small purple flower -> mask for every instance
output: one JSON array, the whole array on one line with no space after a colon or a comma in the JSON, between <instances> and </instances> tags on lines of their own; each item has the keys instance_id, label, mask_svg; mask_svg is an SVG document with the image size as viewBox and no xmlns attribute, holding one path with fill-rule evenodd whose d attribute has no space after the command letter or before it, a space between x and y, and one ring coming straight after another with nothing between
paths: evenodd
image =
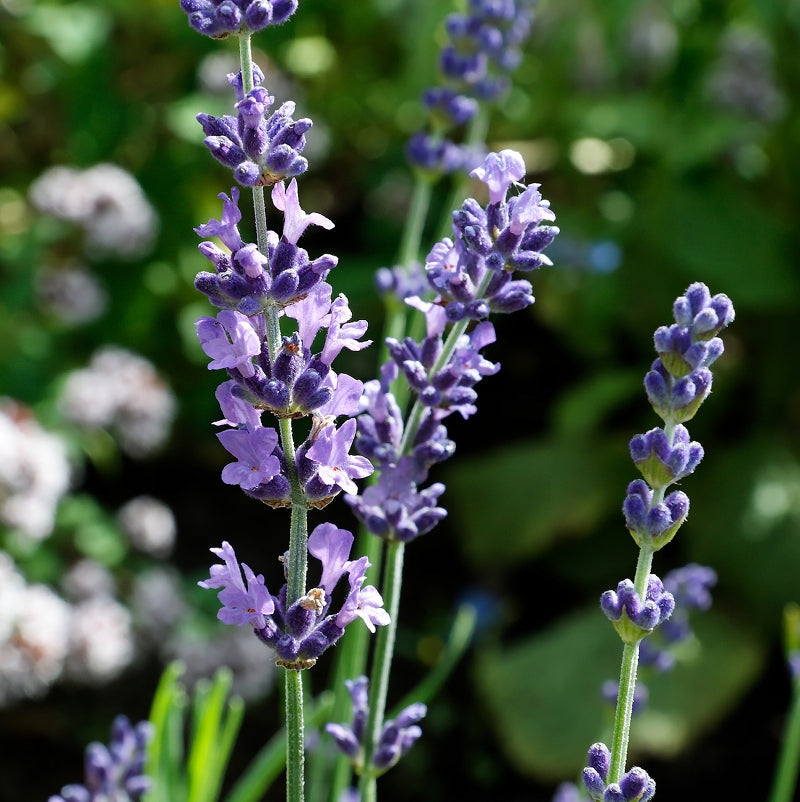
<instances>
[{"instance_id":1,"label":"small purple flower","mask_svg":"<svg viewBox=\"0 0 800 802\"><path fill-rule=\"evenodd\" d=\"M242 215L238 207L240 192L235 186L231 191L231 198L224 193L219 193L218 198L223 201L223 213L220 220L212 219L207 223L194 229L197 234L202 237L218 237L232 252L241 248L243 244L237 225L241 220Z\"/></svg>"},{"instance_id":2,"label":"small purple flower","mask_svg":"<svg viewBox=\"0 0 800 802\"><path fill-rule=\"evenodd\" d=\"M671 593L665 591L661 580L652 573L648 578L647 589L644 599L640 598L631 579L625 579L618 584L616 591L608 590L603 593L600 600L601 607L605 615L612 623L625 643L637 643L671 615L675 606L675 601Z\"/></svg>"},{"instance_id":3,"label":"small purple flower","mask_svg":"<svg viewBox=\"0 0 800 802\"><path fill-rule=\"evenodd\" d=\"M327 593L331 594L338 581L347 570L349 563L349 555L354 539L353 535L349 532L338 528L330 523L324 523L317 526L309 537L308 552L322 563L323 569L319 584Z\"/></svg>"},{"instance_id":4,"label":"small purple flower","mask_svg":"<svg viewBox=\"0 0 800 802\"><path fill-rule=\"evenodd\" d=\"M331 285L323 281L318 284L303 298L296 301L286 309L285 314L296 320L298 327L298 334L304 347L310 349L316 336L320 329L327 326L330 319L330 314L332 291Z\"/></svg>"},{"instance_id":5,"label":"small purple flower","mask_svg":"<svg viewBox=\"0 0 800 802\"><path fill-rule=\"evenodd\" d=\"M210 551L223 560L224 564L211 565L209 579L198 582L199 586L206 589L223 588L217 596L223 605L216 616L224 623L242 626L249 624L258 629L263 628L266 623L265 617L273 613L275 609L275 601L266 587L262 573L257 576L246 564L237 562L234 548L225 540L220 547ZM243 570L246 583L241 579Z\"/></svg>"},{"instance_id":6,"label":"small purple flower","mask_svg":"<svg viewBox=\"0 0 800 802\"><path fill-rule=\"evenodd\" d=\"M509 229L513 234L520 236L532 225L536 226L544 220L555 221L555 214L550 210L549 202L543 199L539 190L540 184L536 183L529 185L523 193L516 198L510 216Z\"/></svg>"},{"instance_id":7,"label":"small purple flower","mask_svg":"<svg viewBox=\"0 0 800 802\"><path fill-rule=\"evenodd\" d=\"M226 465L222 472L222 480L227 484L238 485L245 490L252 490L261 484L265 484L282 471L280 462L273 452L278 444L278 435L274 429L261 427L253 430L245 429L234 429L223 431L216 435L227 451L237 458L237 462Z\"/></svg>"},{"instance_id":8,"label":"small purple flower","mask_svg":"<svg viewBox=\"0 0 800 802\"><path fill-rule=\"evenodd\" d=\"M238 395L236 391L240 386L236 381L231 380L221 383L215 392L215 396L219 402L224 418L215 422L215 425L227 425L235 428L241 425L252 431L262 427L261 420L262 413Z\"/></svg>"},{"instance_id":9,"label":"small purple flower","mask_svg":"<svg viewBox=\"0 0 800 802\"><path fill-rule=\"evenodd\" d=\"M645 380L648 397L656 412L665 420L683 422L690 420L710 391L712 380L710 367L724 351L723 341L716 335L736 318L730 298L721 293L712 297L706 285L698 282L691 285L673 304L674 325L658 327L654 335L654 343L658 356Z\"/></svg>"},{"instance_id":10,"label":"small purple flower","mask_svg":"<svg viewBox=\"0 0 800 802\"><path fill-rule=\"evenodd\" d=\"M255 369L251 359L261 353L261 340L246 316L236 311L223 310L218 313L216 318L202 317L195 322L198 338L204 351L212 360L209 364L209 369L230 368L237 368L243 377L248 378L254 375Z\"/></svg>"},{"instance_id":11,"label":"small purple flower","mask_svg":"<svg viewBox=\"0 0 800 802\"><path fill-rule=\"evenodd\" d=\"M439 70L445 84L425 91L422 102L429 112L428 130L417 131L408 141L407 154L410 162L419 169L434 173L449 173L458 170L469 171L480 164L485 148L481 145L471 146L455 144L454 130L473 118L481 104L495 100L509 90L510 82L507 74L518 67L521 61L520 46L529 35L536 0L472 0L464 12L447 15L445 26L447 39L439 55Z\"/></svg>"},{"instance_id":12,"label":"small purple flower","mask_svg":"<svg viewBox=\"0 0 800 802\"><path fill-rule=\"evenodd\" d=\"M682 425L677 425L674 430L671 437L661 428L654 428L644 434L637 435L630 441L630 449L632 460L652 488L656 489L663 488L691 474L702 459L704 452L699 442L691 441L688 430Z\"/></svg>"},{"instance_id":13,"label":"small purple flower","mask_svg":"<svg viewBox=\"0 0 800 802\"><path fill-rule=\"evenodd\" d=\"M336 624L343 628L360 617L371 632L375 632L376 626L384 626L390 623L389 613L383 608L383 600L376 588L372 586L362 587L369 564L365 556L349 564L348 569L350 588L348 595L342 608L336 617Z\"/></svg>"},{"instance_id":14,"label":"small purple flower","mask_svg":"<svg viewBox=\"0 0 800 802\"><path fill-rule=\"evenodd\" d=\"M366 331L368 325L366 320L350 322L352 315L346 296L341 294L331 303L330 313L325 344L320 354L321 361L327 365L331 365L343 348L353 351L359 351L369 346L372 341L359 341Z\"/></svg>"},{"instance_id":15,"label":"small purple flower","mask_svg":"<svg viewBox=\"0 0 800 802\"><path fill-rule=\"evenodd\" d=\"M610 767L611 755L604 743L596 743L590 747L588 755L587 766L583 771L583 784L590 797L596 802L648 802L655 795L655 783L644 770L639 767L634 767L623 775L619 783L606 784Z\"/></svg>"},{"instance_id":16,"label":"small purple flower","mask_svg":"<svg viewBox=\"0 0 800 802\"><path fill-rule=\"evenodd\" d=\"M628 485L628 494L623 504L623 511L626 521L626 525L637 544L642 546L647 544L655 550L659 550L673 538L688 515L689 509L689 497L682 491L674 491L665 497L663 501L653 504L653 492L644 480L638 479Z\"/></svg>"},{"instance_id":17,"label":"small purple flower","mask_svg":"<svg viewBox=\"0 0 800 802\"><path fill-rule=\"evenodd\" d=\"M283 236L289 243L296 245L300 237L309 225L317 225L329 230L334 227L334 223L323 215L315 212L307 214L301 209L299 202L297 182L293 177L287 190L283 181L276 183L271 194L273 205L284 213L284 223Z\"/></svg>"},{"instance_id":18,"label":"small purple flower","mask_svg":"<svg viewBox=\"0 0 800 802\"><path fill-rule=\"evenodd\" d=\"M338 430L333 426L325 427L319 434L316 440L307 452L307 457L318 464L317 473L319 480L325 485L338 487L348 493L355 494L359 491L353 479L365 478L375 470L367 458L359 456L351 456L349 452L356 434L356 421L352 418L344 422Z\"/></svg>"},{"instance_id":19,"label":"small purple flower","mask_svg":"<svg viewBox=\"0 0 800 802\"><path fill-rule=\"evenodd\" d=\"M374 534L389 540L409 541L432 530L447 514L445 509L436 505L438 498L444 491L444 485L436 482L421 492L417 488L417 482L424 480L425 475L412 457L405 456L395 465L388 465L383 468L377 484L366 488L360 496L347 495L344 500L350 504L356 517Z\"/></svg>"},{"instance_id":20,"label":"small purple flower","mask_svg":"<svg viewBox=\"0 0 800 802\"><path fill-rule=\"evenodd\" d=\"M485 183L489 189L491 204L497 204L505 200L508 189L511 184L518 182L525 176L526 168L523 160L519 153L509 149L498 152L488 154L482 165L471 172L470 176L478 179Z\"/></svg>"},{"instance_id":21,"label":"small purple flower","mask_svg":"<svg viewBox=\"0 0 800 802\"><path fill-rule=\"evenodd\" d=\"M126 716L121 715L114 719L111 729L111 740L108 747L98 742L89 743L85 752L85 777L83 785L75 784L64 786L59 795L50 795L48 802L105 802L112 799L127 802L138 802L153 783L144 773L147 746L153 735L153 725L147 720L132 726Z\"/></svg>"},{"instance_id":22,"label":"small purple flower","mask_svg":"<svg viewBox=\"0 0 800 802\"><path fill-rule=\"evenodd\" d=\"M379 776L387 771L399 761L423 733L418 725L427 713L427 707L421 703L413 703L401 711L395 719L386 721L374 750L371 766ZM353 715L350 723L344 724L328 723L325 729L334 739L339 750L350 759L359 774L363 769L363 748L368 710L368 680L364 675L354 680L345 680L345 684L351 697L353 708Z\"/></svg>"},{"instance_id":23,"label":"small purple flower","mask_svg":"<svg viewBox=\"0 0 800 802\"><path fill-rule=\"evenodd\" d=\"M309 165L301 154L306 144L305 134L312 126L312 121L306 118L294 121L295 104L289 100L267 117L274 100L260 84L264 77L262 71L254 65L252 77L254 86L245 95L241 73L228 75L228 80L234 88L237 98L236 108L237 116L226 115L219 117L203 113L196 116L206 136L204 143L216 160L233 171L233 178L242 186L271 186L281 181L304 173Z\"/></svg>"}]
</instances>

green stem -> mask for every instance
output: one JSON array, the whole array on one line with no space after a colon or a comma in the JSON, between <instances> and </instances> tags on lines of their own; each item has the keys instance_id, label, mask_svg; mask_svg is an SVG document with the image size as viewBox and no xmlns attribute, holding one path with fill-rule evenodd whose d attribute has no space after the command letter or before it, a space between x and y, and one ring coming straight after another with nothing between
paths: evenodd
<instances>
[{"instance_id":1,"label":"green stem","mask_svg":"<svg viewBox=\"0 0 800 802\"><path fill-rule=\"evenodd\" d=\"M287 802L303 802L304 794L304 737L302 672L293 670L285 670L285 689L287 745L286 778L286 796ZM291 715L292 711L299 711L299 715Z\"/></svg>"},{"instance_id":2,"label":"green stem","mask_svg":"<svg viewBox=\"0 0 800 802\"><path fill-rule=\"evenodd\" d=\"M281 446L285 455L292 499L287 572L287 607L305 594L308 531L307 516L307 502L297 477L295 466L295 451L291 419L279 419ZM304 797L304 710L301 673L288 669L285 673L285 709L287 736L287 758L286 789L288 802L302 802ZM264 187L252 187L253 201L258 250L265 255L268 251L268 231ZM243 90L245 94L253 88L253 64L249 33L238 38ZM278 308L270 304L265 311L267 343L270 356L274 357L282 343Z\"/></svg>"},{"instance_id":3,"label":"green stem","mask_svg":"<svg viewBox=\"0 0 800 802\"><path fill-rule=\"evenodd\" d=\"M369 688L369 699L370 707L365 728L364 749L364 765L359 786L361 802L376 802L377 796L376 776L370 768L370 762L383 727L390 672L396 636L401 589L405 543L394 541L389 543L387 550L386 570L384 580L384 605L390 616L390 623L378 631Z\"/></svg>"},{"instance_id":4,"label":"green stem","mask_svg":"<svg viewBox=\"0 0 800 802\"><path fill-rule=\"evenodd\" d=\"M772 788L769 798L769 802L792 802L800 768L800 680L796 679L793 682L793 699L787 722Z\"/></svg>"},{"instance_id":5,"label":"green stem","mask_svg":"<svg viewBox=\"0 0 800 802\"><path fill-rule=\"evenodd\" d=\"M624 643L621 665L618 697L615 715L611 751L611 764L608 777L608 783L619 782L625 770L626 765L638 664L640 640L634 644ZM641 548L639 554L634 582L636 592L644 599L652 564L653 552L648 548Z\"/></svg>"}]
</instances>

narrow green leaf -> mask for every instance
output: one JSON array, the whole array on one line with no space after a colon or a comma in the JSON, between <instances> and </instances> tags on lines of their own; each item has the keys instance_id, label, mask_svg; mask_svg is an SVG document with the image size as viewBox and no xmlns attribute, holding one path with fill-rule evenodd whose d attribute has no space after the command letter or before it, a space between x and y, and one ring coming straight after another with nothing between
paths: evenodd
<instances>
[{"instance_id":1,"label":"narrow green leaf","mask_svg":"<svg viewBox=\"0 0 800 802\"><path fill-rule=\"evenodd\" d=\"M221 737L222 722L228 696L232 683L232 672L226 668L220 668L215 674L212 682L198 682L195 691L193 711L193 724L190 751L188 760L189 792L188 802L213 802L219 783L219 768L217 752Z\"/></svg>"},{"instance_id":2,"label":"narrow green leaf","mask_svg":"<svg viewBox=\"0 0 800 802\"><path fill-rule=\"evenodd\" d=\"M180 797L182 757L182 723L186 700L185 691L178 681L186 668L181 662L176 661L169 664L163 672L154 696L149 718L154 727L154 735L147 752L146 774L153 779L152 787L145 797L146 802L169 802ZM178 739L176 739L176 720L181 726L177 728Z\"/></svg>"}]
</instances>

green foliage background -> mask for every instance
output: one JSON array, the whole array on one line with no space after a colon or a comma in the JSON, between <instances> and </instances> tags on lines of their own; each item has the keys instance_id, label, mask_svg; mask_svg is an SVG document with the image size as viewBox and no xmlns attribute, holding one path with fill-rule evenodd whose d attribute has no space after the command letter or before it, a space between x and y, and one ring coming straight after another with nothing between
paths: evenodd
<instances>
[{"instance_id":1,"label":"green foliage background","mask_svg":"<svg viewBox=\"0 0 800 802\"><path fill-rule=\"evenodd\" d=\"M668 677L652 679L650 710L633 741L664 796L692 797L700 777L720 782L719 798L737 787L762 788L771 769L789 689L779 646L782 607L800 596L800 428L798 243L800 12L799 0L542 0L541 14L512 92L494 116L489 144L522 150L563 231L551 254L556 264L533 277L537 303L527 312L496 322L498 342L488 355L504 369L482 384L478 416L452 428L459 453L439 471L450 516L438 531L410 547L395 685L398 697L427 671L460 596L484 599L491 614L474 649L430 712L423 741L383 783L386 798L450 798L458 792L507 799L547 799L558 781L576 776L587 748L609 724L597 689L617 671L618 643L596 608L598 594L633 572L636 557L619 512L626 483L635 477L626 450L630 436L659 424L644 398L640 380L652 359L652 330L669 320L672 300L694 280L730 295L738 312L715 376L715 391L689 430L706 448L706 460L684 484L693 512L674 543L655 559L658 574L692 560L711 565L720 574L714 611L697 624L700 636ZM230 189L230 176L206 155L195 113L226 111L229 97L203 89L197 67L210 53L234 54L233 46L194 35L173 0L0 1L0 392L32 407L48 422L59 378L105 342L122 345L150 357L179 396L180 415L167 449L146 463L95 459L84 488L111 506L139 491L156 493L174 508L181 532L175 561L190 580L204 571L208 547L236 534L269 563L284 546L274 517L218 482L224 457L213 436L215 377L193 339L193 321L209 309L191 285L203 263L192 228L218 213L217 193ZM255 39L269 89L314 119L301 189L304 209L323 212L338 224L334 232L309 232L308 251L337 253L341 264L330 278L377 338L382 307L372 291L372 271L393 261L411 182L402 154L406 137L422 122L419 93L436 79L435 60L450 0L303 0L292 22ZM100 320L77 330L50 318L35 304L34 271L57 249L77 247L53 221L38 217L26 200L29 183L51 165L89 166L112 160L135 175L162 219L157 247L146 260L92 264L111 295L110 309ZM62 696L0 713L8 738L69 757L30 793L20 789L2 799L39 799L76 777L86 736L102 738L114 712L144 713L155 683L144 669L80 706ZM766 71L739 64L756 84L750 105L722 106L711 88L725 40L738 33L767 45ZM245 751L256 749L275 729L276 699L251 712ZM352 358L351 371L367 380L375 368L369 351ZM769 86L781 97L776 114L763 111ZM352 526L346 509L330 512Z\"/></svg>"}]
</instances>

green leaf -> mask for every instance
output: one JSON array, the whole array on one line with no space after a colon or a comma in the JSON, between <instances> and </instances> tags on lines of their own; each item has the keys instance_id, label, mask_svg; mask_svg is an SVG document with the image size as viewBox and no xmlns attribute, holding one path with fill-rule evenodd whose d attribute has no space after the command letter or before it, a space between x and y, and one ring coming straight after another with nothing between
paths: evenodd
<instances>
[{"instance_id":1,"label":"green leaf","mask_svg":"<svg viewBox=\"0 0 800 802\"><path fill-rule=\"evenodd\" d=\"M186 693L179 680L185 668L181 662L175 661L165 668L154 696L149 718L154 728L154 736L148 748L145 772L153 781L152 786L145 796L145 802L171 802L171 800L184 798L185 783L182 770L183 752L183 739L182 730L184 713L187 702Z\"/></svg>"},{"instance_id":2,"label":"green leaf","mask_svg":"<svg viewBox=\"0 0 800 802\"><path fill-rule=\"evenodd\" d=\"M598 609L592 608L557 623L545 631L505 649L499 649L480 655L476 663L475 678L508 759L521 772L548 783L573 777L584 764L587 747L596 740L608 737L604 724L609 714L599 691L604 680L618 677L621 652L620 641ZM646 679L650 692L650 708L636 720L631 741L632 753L645 750L667 757L686 747L723 716L747 690L759 671L764 655L764 645L750 632L722 612L715 610L697 617L699 648L671 672Z\"/></svg>"},{"instance_id":3,"label":"green leaf","mask_svg":"<svg viewBox=\"0 0 800 802\"><path fill-rule=\"evenodd\" d=\"M539 443L526 443L462 462L446 474L447 491L445 501L468 558L479 564L507 565L538 554L562 536L582 534L590 530L620 504L620 491L632 477L625 446L616 440L603 442L586 438L568 438Z\"/></svg>"},{"instance_id":4,"label":"green leaf","mask_svg":"<svg viewBox=\"0 0 800 802\"><path fill-rule=\"evenodd\" d=\"M760 438L723 451L709 449L700 470L685 483L692 498L692 512L683 530L689 559L713 566L719 575L721 585L734 590L754 624L777 634L785 603L798 600L797 568L800 559L800 462L780 443Z\"/></svg>"}]
</instances>

